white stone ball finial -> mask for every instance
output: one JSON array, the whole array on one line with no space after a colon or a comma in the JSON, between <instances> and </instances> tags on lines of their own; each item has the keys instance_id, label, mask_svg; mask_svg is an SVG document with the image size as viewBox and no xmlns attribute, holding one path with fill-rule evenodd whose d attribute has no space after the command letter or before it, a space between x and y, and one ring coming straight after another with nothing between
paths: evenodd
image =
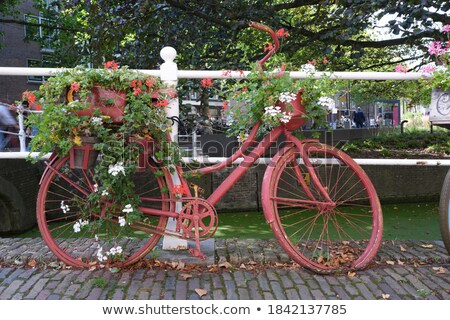
<instances>
[{"instance_id":1,"label":"white stone ball finial","mask_svg":"<svg viewBox=\"0 0 450 320\"><path fill-rule=\"evenodd\" d=\"M161 74L161 80L167 84L171 86L175 86L177 82L177 71L178 73L177 64L173 61L176 57L176 50L171 47L164 47L160 52L160 56L165 62L161 64L160 68Z\"/></svg>"},{"instance_id":2,"label":"white stone ball finial","mask_svg":"<svg viewBox=\"0 0 450 320\"><path fill-rule=\"evenodd\" d=\"M161 58L166 62L164 63L173 63L173 62L175 59L177 54L176 50L172 47L168 47L168 46L161 49L160 54Z\"/></svg>"}]
</instances>

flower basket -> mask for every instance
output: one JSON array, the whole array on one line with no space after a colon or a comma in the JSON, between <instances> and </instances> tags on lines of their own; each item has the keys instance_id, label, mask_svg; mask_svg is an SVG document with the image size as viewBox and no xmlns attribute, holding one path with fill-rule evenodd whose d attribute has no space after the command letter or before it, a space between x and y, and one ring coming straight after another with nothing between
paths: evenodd
<instances>
[{"instance_id":1,"label":"flower basket","mask_svg":"<svg viewBox=\"0 0 450 320\"><path fill-rule=\"evenodd\" d=\"M289 122L283 124L288 130L292 131L298 129L306 123L307 119L302 115L306 115L306 111L305 107L302 103L302 95L303 91L301 89L297 94L297 98L289 103L284 103L278 100L275 105L280 107L281 111L285 111L290 112L291 118Z\"/></svg>"},{"instance_id":2,"label":"flower basket","mask_svg":"<svg viewBox=\"0 0 450 320\"><path fill-rule=\"evenodd\" d=\"M94 144L98 142L95 138L91 137L82 137L82 146L74 146L70 149L69 153L70 161L70 167L73 169L81 169L85 170L89 168L93 168L99 155L99 151L94 149Z\"/></svg>"},{"instance_id":3,"label":"flower basket","mask_svg":"<svg viewBox=\"0 0 450 320\"><path fill-rule=\"evenodd\" d=\"M95 108L99 108L102 114L111 117L112 122L117 123L122 123L123 119L124 109L126 105L126 91L117 91L104 88L96 86L91 89L91 94L88 96L87 101L89 103L89 107L83 110L79 110L75 113L79 116L92 116ZM67 97L68 102L73 101L72 94L71 90L70 90Z\"/></svg>"},{"instance_id":4,"label":"flower basket","mask_svg":"<svg viewBox=\"0 0 450 320\"><path fill-rule=\"evenodd\" d=\"M91 117L94 113L94 109L98 108L103 115L111 117L112 123L123 123L124 110L127 103L127 95L125 91L118 91L105 88L98 86L96 86L91 89L91 93L87 99L89 106L87 109L79 110L75 114L79 116L87 116ZM177 96L176 90L169 88L165 88L167 89L155 90L150 94L155 105L157 104L160 97L165 96L169 98L173 98ZM68 103L73 101L73 91L69 89L67 96Z\"/></svg>"}]
</instances>

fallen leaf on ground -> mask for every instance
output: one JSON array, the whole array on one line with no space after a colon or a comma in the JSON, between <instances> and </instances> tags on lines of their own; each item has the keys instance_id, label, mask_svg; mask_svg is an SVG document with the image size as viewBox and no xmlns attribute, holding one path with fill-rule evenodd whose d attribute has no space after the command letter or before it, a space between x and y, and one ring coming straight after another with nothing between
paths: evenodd
<instances>
[{"instance_id":1,"label":"fallen leaf on ground","mask_svg":"<svg viewBox=\"0 0 450 320\"><path fill-rule=\"evenodd\" d=\"M225 261L225 262L219 264L219 267L223 268L221 267L223 267L227 269L233 268L232 267L232 266L229 262Z\"/></svg>"},{"instance_id":2,"label":"fallen leaf on ground","mask_svg":"<svg viewBox=\"0 0 450 320\"><path fill-rule=\"evenodd\" d=\"M202 289L198 288L194 290L196 291L195 292L201 297L202 297L208 293L207 290Z\"/></svg>"},{"instance_id":3,"label":"fallen leaf on ground","mask_svg":"<svg viewBox=\"0 0 450 320\"><path fill-rule=\"evenodd\" d=\"M180 277L184 280L186 280L193 277L191 274L187 274L183 273L184 274L180 274Z\"/></svg>"},{"instance_id":4,"label":"fallen leaf on ground","mask_svg":"<svg viewBox=\"0 0 450 320\"><path fill-rule=\"evenodd\" d=\"M438 272L435 273L440 274L445 274L447 271L447 269L443 267L433 267L432 269Z\"/></svg>"},{"instance_id":5,"label":"fallen leaf on ground","mask_svg":"<svg viewBox=\"0 0 450 320\"><path fill-rule=\"evenodd\" d=\"M348 277L355 277L356 276L356 272L348 272L347 276L348 274Z\"/></svg>"},{"instance_id":6,"label":"fallen leaf on ground","mask_svg":"<svg viewBox=\"0 0 450 320\"><path fill-rule=\"evenodd\" d=\"M432 244L424 244L420 246L424 248L430 249L434 247Z\"/></svg>"},{"instance_id":7,"label":"fallen leaf on ground","mask_svg":"<svg viewBox=\"0 0 450 320\"><path fill-rule=\"evenodd\" d=\"M400 251L405 252L407 251L404 247L400 245Z\"/></svg>"},{"instance_id":8,"label":"fallen leaf on ground","mask_svg":"<svg viewBox=\"0 0 450 320\"><path fill-rule=\"evenodd\" d=\"M180 270L184 269L185 267L185 263L181 261L178 263L177 269Z\"/></svg>"},{"instance_id":9,"label":"fallen leaf on ground","mask_svg":"<svg viewBox=\"0 0 450 320\"><path fill-rule=\"evenodd\" d=\"M242 269L246 269L248 268L244 265L246 264L241 264L240 267Z\"/></svg>"},{"instance_id":10,"label":"fallen leaf on ground","mask_svg":"<svg viewBox=\"0 0 450 320\"><path fill-rule=\"evenodd\" d=\"M36 260L35 259L31 259L30 261L29 259L28 266L35 267L36 265Z\"/></svg>"},{"instance_id":11,"label":"fallen leaf on ground","mask_svg":"<svg viewBox=\"0 0 450 320\"><path fill-rule=\"evenodd\" d=\"M404 265L404 262L400 260L397 260L398 265Z\"/></svg>"},{"instance_id":12,"label":"fallen leaf on ground","mask_svg":"<svg viewBox=\"0 0 450 320\"><path fill-rule=\"evenodd\" d=\"M385 262L389 265L395 265L395 262L390 260L388 260Z\"/></svg>"},{"instance_id":13,"label":"fallen leaf on ground","mask_svg":"<svg viewBox=\"0 0 450 320\"><path fill-rule=\"evenodd\" d=\"M382 297L382 298L386 300L390 298L390 295L388 294L384 294L383 292Z\"/></svg>"}]
</instances>

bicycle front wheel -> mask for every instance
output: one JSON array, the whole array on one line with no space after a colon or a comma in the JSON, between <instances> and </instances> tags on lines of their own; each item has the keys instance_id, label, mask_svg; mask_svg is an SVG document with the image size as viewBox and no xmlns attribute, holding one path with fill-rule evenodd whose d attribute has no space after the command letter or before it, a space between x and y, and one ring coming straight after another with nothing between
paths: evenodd
<instances>
[{"instance_id":1,"label":"bicycle front wheel","mask_svg":"<svg viewBox=\"0 0 450 320\"><path fill-rule=\"evenodd\" d=\"M44 240L53 253L66 264L79 267L89 267L99 263L103 263L113 266L123 266L130 265L146 255L157 243L166 224L168 218L160 216L146 216L143 221L138 221L129 225L125 225L126 214L120 209L112 210L108 205L108 199L105 193L105 202L99 205L90 200L92 194L99 192L102 186L98 186L93 176L93 169L74 169L70 167L69 156L56 160L47 171L42 180L37 199L37 217L38 225ZM134 177L136 193L152 201L145 201L145 206L167 211L170 209L169 196L164 177L155 174L156 168L149 167L143 172L137 172Z\"/></svg>"},{"instance_id":2,"label":"bicycle front wheel","mask_svg":"<svg viewBox=\"0 0 450 320\"><path fill-rule=\"evenodd\" d=\"M441 191L440 200L440 205L439 209L440 211L440 228L443 241L446 248L450 255L450 169L447 174Z\"/></svg>"},{"instance_id":3,"label":"bicycle front wheel","mask_svg":"<svg viewBox=\"0 0 450 320\"><path fill-rule=\"evenodd\" d=\"M320 143L309 143L304 145L303 157L295 145L288 145L277 154L265 173L262 191L264 213L280 245L295 262L316 272L324 273L365 268L375 256L381 243L383 225L381 208L377 194L369 178L358 164L342 151Z\"/></svg>"}]
</instances>

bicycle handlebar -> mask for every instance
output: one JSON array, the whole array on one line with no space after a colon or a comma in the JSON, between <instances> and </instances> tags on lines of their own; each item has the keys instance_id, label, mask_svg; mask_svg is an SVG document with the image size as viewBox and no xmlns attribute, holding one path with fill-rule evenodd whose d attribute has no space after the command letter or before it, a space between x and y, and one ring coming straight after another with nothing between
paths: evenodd
<instances>
[{"instance_id":1,"label":"bicycle handlebar","mask_svg":"<svg viewBox=\"0 0 450 320\"><path fill-rule=\"evenodd\" d=\"M279 48L279 41L277 36L274 30L273 30L269 27L263 24L255 22L250 22L249 26L256 29L261 31L268 32L273 40L274 41L274 45L272 49L268 52L266 56L261 59L261 60L257 61L261 68L261 70L263 69L263 65Z\"/></svg>"}]
</instances>

